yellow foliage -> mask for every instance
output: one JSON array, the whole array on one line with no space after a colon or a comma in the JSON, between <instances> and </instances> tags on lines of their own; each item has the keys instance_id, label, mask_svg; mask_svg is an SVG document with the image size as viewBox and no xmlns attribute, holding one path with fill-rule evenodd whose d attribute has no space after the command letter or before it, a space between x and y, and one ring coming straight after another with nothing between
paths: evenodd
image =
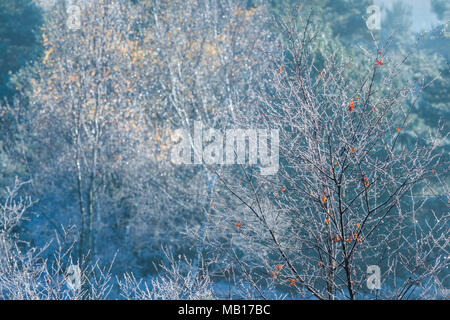
<instances>
[{"instance_id":1,"label":"yellow foliage","mask_svg":"<svg viewBox=\"0 0 450 320\"><path fill-rule=\"evenodd\" d=\"M46 51L45 50L43 61L44 64L46 64L49 58L51 53L53 52L53 48L52 47L50 48Z\"/></svg>"},{"instance_id":2,"label":"yellow foliage","mask_svg":"<svg viewBox=\"0 0 450 320\"><path fill-rule=\"evenodd\" d=\"M206 44L204 50L208 55L212 56L216 56L218 53L217 49L214 45L210 44Z\"/></svg>"}]
</instances>

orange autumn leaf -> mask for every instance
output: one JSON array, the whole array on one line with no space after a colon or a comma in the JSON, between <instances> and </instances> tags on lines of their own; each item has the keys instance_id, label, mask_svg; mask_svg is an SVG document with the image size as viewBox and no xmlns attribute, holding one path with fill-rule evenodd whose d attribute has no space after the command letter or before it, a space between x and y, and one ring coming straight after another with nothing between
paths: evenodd
<instances>
[{"instance_id":1,"label":"orange autumn leaf","mask_svg":"<svg viewBox=\"0 0 450 320\"><path fill-rule=\"evenodd\" d=\"M326 225L327 224L330 222L329 218L326 218L325 221Z\"/></svg>"},{"instance_id":2,"label":"orange autumn leaf","mask_svg":"<svg viewBox=\"0 0 450 320\"><path fill-rule=\"evenodd\" d=\"M240 221L236 223L237 228L238 227L241 227L241 222Z\"/></svg>"},{"instance_id":3,"label":"orange autumn leaf","mask_svg":"<svg viewBox=\"0 0 450 320\"><path fill-rule=\"evenodd\" d=\"M348 108L350 112L353 112L354 108L354 102L352 99L349 104Z\"/></svg>"},{"instance_id":4,"label":"orange autumn leaf","mask_svg":"<svg viewBox=\"0 0 450 320\"><path fill-rule=\"evenodd\" d=\"M382 51L378 52L378 55L376 60L376 64L378 65L382 65L384 64L383 61L382 52L380 52Z\"/></svg>"},{"instance_id":5,"label":"orange autumn leaf","mask_svg":"<svg viewBox=\"0 0 450 320\"><path fill-rule=\"evenodd\" d=\"M284 193L286 189L283 187L281 189L282 194L283 193Z\"/></svg>"},{"instance_id":6,"label":"orange autumn leaf","mask_svg":"<svg viewBox=\"0 0 450 320\"><path fill-rule=\"evenodd\" d=\"M327 199L326 196L323 196L322 198L322 202L325 203L326 203Z\"/></svg>"},{"instance_id":7,"label":"orange autumn leaf","mask_svg":"<svg viewBox=\"0 0 450 320\"><path fill-rule=\"evenodd\" d=\"M294 286L295 286L296 280L297 279L289 279L289 287Z\"/></svg>"},{"instance_id":8,"label":"orange autumn leaf","mask_svg":"<svg viewBox=\"0 0 450 320\"><path fill-rule=\"evenodd\" d=\"M352 153L354 152L354 148L352 146L350 149L351 154Z\"/></svg>"}]
</instances>

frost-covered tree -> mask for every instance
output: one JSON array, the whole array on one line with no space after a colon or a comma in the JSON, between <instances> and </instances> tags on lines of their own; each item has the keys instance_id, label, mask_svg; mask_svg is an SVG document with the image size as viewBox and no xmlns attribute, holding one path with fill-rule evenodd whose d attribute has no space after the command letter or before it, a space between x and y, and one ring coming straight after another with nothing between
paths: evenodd
<instances>
[{"instance_id":1,"label":"frost-covered tree","mask_svg":"<svg viewBox=\"0 0 450 320\"><path fill-rule=\"evenodd\" d=\"M12 187L5 190L5 197L0 205L0 299L17 300L97 300L118 297L111 294L115 288L111 272L112 262L106 267L101 267L98 261L91 264L82 263L87 259L79 260L75 258L73 243L66 243L66 238L59 238L57 234L53 240L57 245L52 247L51 242L41 247L35 247L22 239L17 231L25 220L29 219L33 202L30 198L21 196L25 184L17 179ZM200 277L191 263L187 259L177 260L165 251L168 260L166 264L160 264L163 272L149 284L142 280L138 281L131 271L118 278L116 291L120 293L120 298L127 299L210 299L214 298L209 277L206 273ZM44 255L47 250L52 250L50 259L45 258Z\"/></svg>"},{"instance_id":2,"label":"frost-covered tree","mask_svg":"<svg viewBox=\"0 0 450 320\"><path fill-rule=\"evenodd\" d=\"M236 169L210 167L223 185L216 190L215 202L207 216L210 226L206 232L198 235L212 255L211 269L217 272L226 270L254 289L254 294L264 298L271 297L277 289L297 297L324 299L352 299L374 297L391 299L424 298L442 298L448 285L449 216L447 200L448 163L436 149L447 138L448 132L441 130L438 134L420 138L427 140L426 145L419 144L419 138L412 143L402 137L410 124L410 114L420 95L433 79L406 83L400 88L393 84L405 60L389 56L389 42L384 46L375 43L357 73L351 66L352 62L332 52L320 69L316 66L314 50L318 34L308 15L298 14L279 25L286 38L285 59L273 59L272 75L265 82L265 91L259 91L259 112L252 117L241 117L241 126L279 130L280 170L273 176L261 176L256 168L241 166L239 176ZM367 284L368 272L377 266L380 270L381 290L375 290ZM424 210L425 203L434 199L440 201L440 208ZM442 189L435 190L433 182L440 179Z\"/></svg>"},{"instance_id":3,"label":"frost-covered tree","mask_svg":"<svg viewBox=\"0 0 450 320\"><path fill-rule=\"evenodd\" d=\"M30 208L33 203L30 197L21 196L24 183L16 179L12 187L6 188L5 197L0 205L0 299L17 300L29 300L102 299L107 297L110 293L112 286L110 282L111 278L110 268L101 268L97 262L91 265L82 265L80 261L72 259L72 245L67 245L62 238L55 237L56 250L52 251L52 259L48 260L44 256L45 251L49 250L50 243L40 247L35 247L22 239L17 231L25 220L30 219Z\"/></svg>"}]
</instances>

